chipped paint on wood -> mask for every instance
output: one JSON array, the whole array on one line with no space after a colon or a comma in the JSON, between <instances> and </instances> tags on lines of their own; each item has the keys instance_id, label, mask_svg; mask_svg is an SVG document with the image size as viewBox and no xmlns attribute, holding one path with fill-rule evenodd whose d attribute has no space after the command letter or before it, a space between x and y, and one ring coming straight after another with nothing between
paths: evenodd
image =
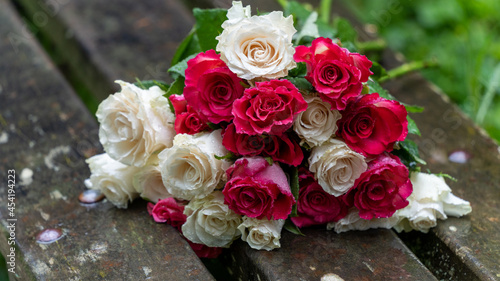
<instances>
[{"instance_id":1,"label":"chipped paint on wood","mask_svg":"<svg viewBox=\"0 0 500 281\"><path fill-rule=\"evenodd\" d=\"M61 168L54 164L54 158L60 155L69 153L70 151L70 147L66 145L61 145L51 149L48 153L44 158L44 162L46 166L50 169L54 169L52 170L57 171Z\"/></svg>"},{"instance_id":2,"label":"chipped paint on wood","mask_svg":"<svg viewBox=\"0 0 500 281\"><path fill-rule=\"evenodd\" d=\"M30 185L33 181L33 177L32 179L34 173L33 172L30 168L24 168L21 172L20 177L19 175L21 182L18 184L26 186Z\"/></svg>"},{"instance_id":3,"label":"chipped paint on wood","mask_svg":"<svg viewBox=\"0 0 500 281\"><path fill-rule=\"evenodd\" d=\"M65 197L59 190L55 190L51 192L50 193L50 198L54 200L58 200L61 199L66 200L68 199L66 195Z\"/></svg>"}]
</instances>

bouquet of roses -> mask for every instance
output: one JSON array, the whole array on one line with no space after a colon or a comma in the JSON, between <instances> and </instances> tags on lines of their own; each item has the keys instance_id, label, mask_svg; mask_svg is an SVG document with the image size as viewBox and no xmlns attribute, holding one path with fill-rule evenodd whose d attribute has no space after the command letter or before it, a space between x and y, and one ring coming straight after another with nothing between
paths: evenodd
<instances>
[{"instance_id":1,"label":"bouquet of roses","mask_svg":"<svg viewBox=\"0 0 500 281\"><path fill-rule=\"evenodd\" d=\"M92 174L86 182L87 187L100 190L116 207L126 208L128 203L138 197L149 200L148 211L156 222L169 224L178 229L201 257L213 257L239 237L253 248L269 250L279 247L282 228L300 234L299 228L315 225L323 225L338 232L381 227L394 228L399 231L415 229L426 232L440 219L467 214L471 211L469 203L454 196L442 177L420 172L419 164L426 164L419 158L416 144L406 138L409 133L419 134L418 128L406 112L422 111L419 107L405 105L395 100L376 81L380 67L354 51L354 44L336 39L343 36L341 25L333 27L318 19L318 14L294 2L285 5L286 18L281 10L253 17L249 6L243 7L242 2L234 2L229 10L194 10L197 25L179 47L169 71L174 81L171 85L156 81L139 81L134 84L118 81L122 89L101 102L96 115L100 124L99 137L106 153L87 159Z\"/></svg>"}]
</instances>

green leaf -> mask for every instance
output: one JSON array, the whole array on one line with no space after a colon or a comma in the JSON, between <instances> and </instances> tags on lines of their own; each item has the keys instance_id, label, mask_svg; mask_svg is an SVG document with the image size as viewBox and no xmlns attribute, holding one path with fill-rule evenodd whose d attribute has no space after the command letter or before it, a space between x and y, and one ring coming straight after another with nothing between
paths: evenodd
<instances>
[{"instance_id":1,"label":"green leaf","mask_svg":"<svg viewBox=\"0 0 500 281\"><path fill-rule=\"evenodd\" d=\"M363 85L363 89L362 87L361 95L364 95L369 94L369 89L368 85L364 84Z\"/></svg>"},{"instance_id":2,"label":"green leaf","mask_svg":"<svg viewBox=\"0 0 500 281\"><path fill-rule=\"evenodd\" d=\"M407 114L408 128L408 133L410 134L414 134L420 136L421 136L420 129L419 131L418 127L413 119L408 115Z\"/></svg>"},{"instance_id":3,"label":"green leaf","mask_svg":"<svg viewBox=\"0 0 500 281\"><path fill-rule=\"evenodd\" d=\"M447 178L455 182L459 181L454 177L448 174L440 172L440 173L434 175L444 178Z\"/></svg>"},{"instance_id":4,"label":"green leaf","mask_svg":"<svg viewBox=\"0 0 500 281\"><path fill-rule=\"evenodd\" d=\"M169 104L171 111L175 114L174 106L173 105L169 98L172 94L177 94L179 95L183 93L183 90L185 86L184 81L185 83L185 78L181 76L180 76L175 79L175 80L168 88L168 89L160 87L161 88L166 92L164 96L168 99Z\"/></svg>"},{"instance_id":5,"label":"green leaf","mask_svg":"<svg viewBox=\"0 0 500 281\"><path fill-rule=\"evenodd\" d=\"M396 100L396 98L394 97L377 82L374 80L370 79L367 82L368 87L369 85L369 94L376 93L378 93L380 97L391 100Z\"/></svg>"},{"instance_id":6,"label":"green leaf","mask_svg":"<svg viewBox=\"0 0 500 281\"><path fill-rule=\"evenodd\" d=\"M305 236L295 224L289 219L288 218L285 222L284 227L286 230L294 234L298 235Z\"/></svg>"},{"instance_id":7,"label":"green leaf","mask_svg":"<svg viewBox=\"0 0 500 281\"><path fill-rule=\"evenodd\" d=\"M267 161L270 166L272 166L274 163L273 159L272 158L272 157L267 156L269 157L265 157L263 158Z\"/></svg>"},{"instance_id":8,"label":"green leaf","mask_svg":"<svg viewBox=\"0 0 500 281\"><path fill-rule=\"evenodd\" d=\"M383 77L387 76L387 72L385 68L381 66L378 62L372 61L373 64L371 68L370 69L374 74L373 73L370 77L378 81L381 77Z\"/></svg>"},{"instance_id":9,"label":"green leaf","mask_svg":"<svg viewBox=\"0 0 500 281\"><path fill-rule=\"evenodd\" d=\"M166 97L168 98L169 96L173 94L177 94L179 95L183 93L183 90L185 86L185 78L181 76L180 76L171 84L166 93Z\"/></svg>"},{"instance_id":10,"label":"green leaf","mask_svg":"<svg viewBox=\"0 0 500 281\"><path fill-rule=\"evenodd\" d=\"M302 77L291 77L287 79L293 84L301 91L305 91L309 92L313 91L313 87L311 83L304 78Z\"/></svg>"},{"instance_id":11,"label":"green leaf","mask_svg":"<svg viewBox=\"0 0 500 281\"><path fill-rule=\"evenodd\" d=\"M136 82L133 84L135 85L142 89L148 89L154 86L158 86L159 88L165 92L167 92L170 86L170 85L162 81L152 80L146 80L142 81L137 78L136 77Z\"/></svg>"},{"instance_id":12,"label":"green leaf","mask_svg":"<svg viewBox=\"0 0 500 281\"><path fill-rule=\"evenodd\" d=\"M408 139L404 141L399 143L404 150L408 151L408 153L414 157L415 161L416 161L421 164L426 165L426 162L422 159L420 158L419 154L418 147L414 141Z\"/></svg>"},{"instance_id":13,"label":"green leaf","mask_svg":"<svg viewBox=\"0 0 500 281\"><path fill-rule=\"evenodd\" d=\"M289 71L288 76L291 77L304 77L307 73L307 67L305 63L301 62L299 62L296 67Z\"/></svg>"},{"instance_id":14,"label":"green leaf","mask_svg":"<svg viewBox=\"0 0 500 281\"><path fill-rule=\"evenodd\" d=\"M290 180L290 185L292 194L297 202L298 202L299 192L299 183L298 168L296 167L291 167ZM293 204L292 209L291 216L294 217L298 216L297 211L297 204Z\"/></svg>"},{"instance_id":15,"label":"green leaf","mask_svg":"<svg viewBox=\"0 0 500 281\"><path fill-rule=\"evenodd\" d=\"M342 44L344 41L347 42L355 42L355 41L357 37L357 33L356 31L350 23L349 21L343 18L339 17L337 17L334 21L334 27L336 28L337 32L337 37L341 40Z\"/></svg>"},{"instance_id":16,"label":"green leaf","mask_svg":"<svg viewBox=\"0 0 500 281\"><path fill-rule=\"evenodd\" d=\"M398 156L403 164L408 167L411 172L419 170L418 164L422 164L424 165L427 163L422 159L420 158L418 150L418 146L412 141L408 139L404 141L398 143L398 149L393 150L392 154Z\"/></svg>"},{"instance_id":17,"label":"green leaf","mask_svg":"<svg viewBox=\"0 0 500 281\"><path fill-rule=\"evenodd\" d=\"M215 155L213 156L218 160L227 160L225 159L233 161L237 158L236 155L231 152L230 152L225 155L221 156Z\"/></svg>"},{"instance_id":18,"label":"green leaf","mask_svg":"<svg viewBox=\"0 0 500 281\"><path fill-rule=\"evenodd\" d=\"M175 65L189 56L193 54L198 53L202 51L200 45L198 38L196 34L196 30L194 27L182 42L181 42L176 51L171 62L171 66Z\"/></svg>"},{"instance_id":19,"label":"green leaf","mask_svg":"<svg viewBox=\"0 0 500 281\"><path fill-rule=\"evenodd\" d=\"M312 12L309 16L304 24L304 25L295 35L295 41L297 46L301 43L301 39L305 37L309 37L316 38L320 36L316 22L318 18L318 13L314 12Z\"/></svg>"},{"instance_id":20,"label":"green leaf","mask_svg":"<svg viewBox=\"0 0 500 281\"><path fill-rule=\"evenodd\" d=\"M197 54L192 54L176 64L169 68L168 71L173 79L177 79L180 76L185 77L185 71L187 68L188 67L187 62L191 59L195 57L196 57Z\"/></svg>"},{"instance_id":21,"label":"green leaf","mask_svg":"<svg viewBox=\"0 0 500 281\"><path fill-rule=\"evenodd\" d=\"M405 107L407 111L407 112L412 113L419 113L424 111L424 108L419 106L413 105L409 105L402 103Z\"/></svg>"},{"instance_id":22,"label":"green leaf","mask_svg":"<svg viewBox=\"0 0 500 281\"><path fill-rule=\"evenodd\" d=\"M285 9L284 10L284 15L286 16L291 15L293 16L296 29L298 30L302 29L303 26L312 12L312 9L308 9L304 4L299 3L295 1L292 1L288 2Z\"/></svg>"},{"instance_id":23,"label":"green leaf","mask_svg":"<svg viewBox=\"0 0 500 281\"><path fill-rule=\"evenodd\" d=\"M208 125L210 129L215 130L221 129L222 128L221 125L210 122L208 122L207 125Z\"/></svg>"},{"instance_id":24,"label":"green leaf","mask_svg":"<svg viewBox=\"0 0 500 281\"><path fill-rule=\"evenodd\" d=\"M321 21L317 21L316 23L318 27L318 30L320 37L330 38L332 39L336 37L337 33L337 29L328 24L325 23Z\"/></svg>"},{"instance_id":25,"label":"green leaf","mask_svg":"<svg viewBox=\"0 0 500 281\"><path fill-rule=\"evenodd\" d=\"M343 41L342 43L341 41L341 46L344 48L348 49L351 52L358 52L358 49L354 43L350 41Z\"/></svg>"},{"instance_id":26,"label":"green leaf","mask_svg":"<svg viewBox=\"0 0 500 281\"><path fill-rule=\"evenodd\" d=\"M224 21L227 20L226 13L227 15L227 10L223 9L203 9L195 8L193 10L193 14L196 20L196 33L199 40L199 43L202 51L210 50L211 49L215 49L218 42L215 38L222 33L223 29L221 26Z\"/></svg>"}]
</instances>

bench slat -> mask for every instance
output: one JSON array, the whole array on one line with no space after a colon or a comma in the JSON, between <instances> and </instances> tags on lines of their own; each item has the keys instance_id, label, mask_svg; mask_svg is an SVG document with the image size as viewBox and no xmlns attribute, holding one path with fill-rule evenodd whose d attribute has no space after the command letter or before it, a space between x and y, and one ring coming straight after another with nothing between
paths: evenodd
<instances>
[{"instance_id":1,"label":"bench slat","mask_svg":"<svg viewBox=\"0 0 500 281\"><path fill-rule=\"evenodd\" d=\"M1 226L0 251L10 261L9 229L9 211L7 207L7 173L11 168L16 170L15 247L15 275L10 275L11 279L30 280L143 280L149 278L159 280L214 280L211 275L185 242L173 228L155 223L148 216L144 202L139 201L126 210L117 209L109 203L98 203L93 206L84 206L79 203L78 196L85 188L82 181L90 175L84 159L101 150L97 136L97 125L95 120L28 32L8 0L0 0L0 94L0 120L2 140L0 147L0 173L5 176L0 184L0 216ZM38 244L35 237L41 230L50 228L60 229L64 233L61 239L50 244Z\"/></svg>"},{"instance_id":2,"label":"bench slat","mask_svg":"<svg viewBox=\"0 0 500 281\"><path fill-rule=\"evenodd\" d=\"M225 257L230 272L236 278L244 280L319 280L323 277L327 280L391 280L396 278L403 280L437 280L415 257L391 230L379 230L357 231L339 234L323 229L304 229L303 233L307 236L301 236L283 231L281 240L281 248L270 252L253 250L242 241L233 246L233 251Z\"/></svg>"}]
</instances>

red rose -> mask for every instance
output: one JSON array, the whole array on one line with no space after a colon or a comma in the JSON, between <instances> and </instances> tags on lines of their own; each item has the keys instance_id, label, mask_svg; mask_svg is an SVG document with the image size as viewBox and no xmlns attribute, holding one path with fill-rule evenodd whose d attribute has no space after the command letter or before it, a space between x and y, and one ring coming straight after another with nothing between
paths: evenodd
<instances>
[{"instance_id":1,"label":"red rose","mask_svg":"<svg viewBox=\"0 0 500 281\"><path fill-rule=\"evenodd\" d=\"M321 37L315 39L312 43L311 47L301 46L297 46L294 56L295 61L300 62L305 62L307 66L307 73L306 78L314 87L318 92L322 100L331 104L332 109L343 110L346 106L349 99L358 96L362 90L362 83L368 80L369 75L373 74L369 69L373 64L365 56L355 53L351 53L346 49L334 44L331 39Z\"/></svg>"},{"instance_id":2,"label":"red rose","mask_svg":"<svg viewBox=\"0 0 500 281\"><path fill-rule=\"evenodd\" d=\"M188 104L195 110L206 117L210 122L217 123L224 121L230 122L233 117L231 113L233 102L243 95L244 88L241 84L241 79L231 72L225 63L221 60L219 55L213 50L209 50L204 53L200 53L194 58L187 62L188 67L185 72L185 87L183 92Z\"/></svg>"},{"instance_id":3,"label":"red rose","mask_svg":"<svg viewBox=\"0 0 500 281\"><path fill-rule=\"evenodd\" d=\"M337 123L339 129L336 134L342 137L348 146L357 152L362 154L367 157L374 157L384 152L392 152L395 141L404 141L408 133L408 129L407 112L404 106L397 101L384 99L374 92L374 94L364 95L355 100L350 102L347 107L342 113L342 117Z\"/></svg>"},{"instance_id":4,"label":"red rose","mask_svg":"<svg viewBox=\"0 0 500 281\"><path fill-rule=\"evenodd\" d=\"M294 166L298 166L303 161L303 153L299 144L295 141L289 138L286 133L280 136L270 135L254 135L240 134L236 132L235 125L231 123L223 132L223 138L222 143L225 148L237 155L248 156L255 156L260 155L266 157L271 157L275 161Z\"/></svg>"},{"instance_id":5,"label":"red rose","mask_svg":"<svg viewBox=\"0 0 500 281\"><path fill-rule=\"evenodd\" d=\"M174 126L176 133L181 134L190 134L192 135L210 129L207 124L208 120L202 115L195 111L192 107L188 105L183 95L171 95L169 98L174 108L175 114L175 122Z\"/></svg>"},{"instance_id":6,"label":"red rose","mask_svg":"<svg viewBox=\"0 0 500 281\"><path fill-rule=\"evenodd\" d=\"M306 169L302 168L299 175L299 196L297 204L298 217L291 217L293 223L299 227L305 227L313 225L319 225L339 220L346 216L348 212L348 207L344 202L341 197L337 197L326 193L314 178L314 175Z\"/></svg>"},{"instance_id":7,"label":"red rose","mask_svg":"<svg viewBox=\"0 0 500 281\"><path fill-rule=\"evenodd\" d=\"M307 104L298 90L292 83L287 80L270 80L272 81L256 83L256 87L245 90L244 95L234 103L232 112L234 116L234 124L238 133L252 135L259 135L265 133L275 135L280 135L292 126L294 117L301 112L306 110Z\"/></svg>"},{"instance_id":8,"label":"red rose","mask_svg":"<svg viewBox=\"0 0 500 281\"><path fill-rule=\"evenodd\" d=\"M203 244L194 243L186 239L192 249L196 254L199 258L216 258L221 254L223 249L220 247L209 247Z\"/></svg>"},{"instance_id":9,"label":"red rose","mask_svg":"<svg viewBox=\"0 0 500 281\"><path fill-rule=\"evenodd\" d=\"M292 194L285 174L281 168L277 163L270 165L263 157L253 157L249 158L240 158L226 171L228 179L223 191L225 204L236 213L242 215L259 219L265 217L268 219L286 219L290 213L295 200Z\"/></svg>"},{"instance_id":10,"label":"red rose","mask_svg":"<svg viewBox=\"0 0 500 281\"><path fill-rule=\"evenodd\" d=\"M149 202L147 206L149 214L154 218L155 222L160 223L166 223L176 228L180 231L181 226L186 220L186 215L183 214L184 206L180 204L173 198L166 198L159 201L155 204Z\"/></svg>"},{"instance_id":11,"label":"red rose","mask_svg":"<svg viewBox=\"0 0 500 281\"><path fill-rule=\"evenodd\" d=\"M409 203L406 199L413 192L412 184L409 178L409 173L407 167L401 163L398 157L385 153L380 155L374 160L368 163L368 168L356 181L353 188L347 194L344 198L346 203L350 206L354 205L359 211L359 216L364 219L381 218L385 218L390 217L398 210L406 207Z\"/></svg>"}]
</instances>

